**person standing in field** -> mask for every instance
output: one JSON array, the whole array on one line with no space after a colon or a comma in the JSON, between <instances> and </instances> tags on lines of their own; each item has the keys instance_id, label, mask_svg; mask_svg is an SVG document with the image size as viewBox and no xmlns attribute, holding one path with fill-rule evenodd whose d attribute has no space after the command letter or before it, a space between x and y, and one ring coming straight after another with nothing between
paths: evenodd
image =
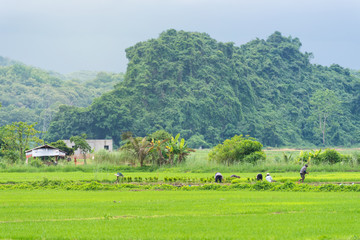
<instances>
[{"instance_id":1,"label":"person standing in field","mask_svg":"<svg viewBox=\"0 0 360 240\"><path fill-rule=\"evenodd\" d=\"M258 175L257 173L256 180L258 181L262 181L263 180L263 176L260 172Z\"/></svg>"},{"instance_id":2,"label":"person standing in field","mask_svg":"<svg viewBox=\"0 0 360 240\"><path fill-rule=\"evenodd\" d=\"M301 179L299 180L299 184L300 182L304 183L305 175L306 174L308 174L307 169L308 165L306 164L301 168L300 173Z\"/></svg>"},{"instance_id":3,"label":"person standing in field","mask_svg":"<svg viewBox=\"0 0 360 240\"><path fill-rule=\"evenodd\" d=\"M215 182L220 182L221 183L223 178L222 174L218 172L215 174Z\"/></svg>"}]
</instances>

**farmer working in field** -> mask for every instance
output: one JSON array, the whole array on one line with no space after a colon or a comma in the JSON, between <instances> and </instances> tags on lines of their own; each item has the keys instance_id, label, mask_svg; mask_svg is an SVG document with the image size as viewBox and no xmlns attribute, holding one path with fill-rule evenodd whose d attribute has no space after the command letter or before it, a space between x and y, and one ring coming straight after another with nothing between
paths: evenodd
<instances>
[{"instance_id":1,"label":"farmer working in field","mask_svg":"<svg viewBox=\"0 0 360 240\"><path fill-rule=\"evenodd\" d=\"M215 182L220 182L221 183L223 178L222 174L218 172L215 174Z\"/></svg>"},{"instance_id":2,"label":"farmer working in field","mask_svg":"<svg viewBox=\"0 0 360 240\"><path fill-rule=\"evenodd\" d=\"M119 179L120 177L124 177L122 173L119 172L114 175L118 177L117 178L116 182L119 183Z\"/></svg>"},{"instance_id":3,"label":"farmer working in field","mask_svg":"<svg viewBox=\"0 0 360 240\"><path fill-rule=\"evenodd\" d=\"M300 178L299 183L301 182L304 183L305 175L306 174L308 174L307 169L308 165L306 163L305 166L302 167L300 171L301 180Z\"/></svg>"},{"instance_id":4,"label":"farmer working in field","mask_svg":"<svg viewBox=\"0 0 360 240\"><path fill-rule=\"evenodd\" d=\"M257 173L256 180L258 181L262 181L263 180L263 176L260 172L258 175Z\"/></svg>"},{"instance_id":5,"label":"farmer working in field","mask_svg":"<svg viewBox=\"0 0 360 240\"><path fill-rule=\"evenodd\" d=\"M267 176L265 178L267 181L271 183L272 182L276 182L275 179L274 181L270 175L270 173L267 173Z\"/></svg>"}]
</instances>

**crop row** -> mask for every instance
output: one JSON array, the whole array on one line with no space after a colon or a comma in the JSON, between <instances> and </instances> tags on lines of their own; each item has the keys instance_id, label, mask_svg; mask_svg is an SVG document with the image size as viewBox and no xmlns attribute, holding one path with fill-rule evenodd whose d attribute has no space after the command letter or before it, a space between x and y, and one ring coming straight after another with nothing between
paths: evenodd
<instances>
[{"instance_id":1,"label":"crop row","mask_svg":"<svg viewBox=\"0 0 360 240\"><path fill-rule=\"evenodd\" d=\"M0 173L0 184L30 182L37 181L41 181L45 178L49 180L56 180L63 181L67 180L74 181L86 182L95 181L110 183L114 183L116 179L113 172L95 172L91 173L77 172L63 172L51 173L47 172L35 173ZM151 184L155 183L182 184L189 184L193 185L198 184L210 183L214 182L214 175L210 173L155 173L151 172L137 173L129 173L125 172L125 177L118 178L120 183L130 183ZM360 182L360 174L357 172L312 172L306 176L305 183L337 183ZM228 173L223 174L225 183L230 183L234 181L240 183L252 183L256 181L255 179L256 173ZM294 182L298 181L300 177L299 173L287 172L285 173L272 173L271 175L276 182L281 182L283 183L289 181ZM232 174L238 175L242 178L230 178Z\"/></svg>"},{"instance_id":2,"label":"crop row","mask_svg":"<svg viewBox=\"0 0 360 240\"><path fill-rule=\"evenodd\" d=\"M211 183L215 181L216 180L212 177L191 178L189 177L171 177L165 176L162 182L167 183ZM119 182L124 183L129 183L133 182L142 183L146 183L159 182L159 178L157 177L145 177L145 178L137 176L138 177L124 177L119 179ZM235 178L224 178L223 182L230 182ZM251 178L247 179L250 180L250 179Z\"/></svg>"},{"instance_id":3,"label":"crop row","mask_svg":"<svg viewBox=\"0 0 360 240\"><path fill-rule=\"evenodd\" d=\"M45 179L43 181L39 181L13 184L0 184L0 190L15 189L26 189L30 190L39 189L54 189L77 190L145 190L183 190L187 191L198 190L218 190L222 191L235 190L271 191L292 191L309 192L307 191L316 192L320 191L323 192L338 192L349 191L360 192L360 184L324 184L320 185L298 184L289 181L284 183L279 183L257 182L253 184L251 183L244 183L222 184L210 183L199 185L194 185L182 184L178 185L174 184L147 184L125 183L113 184L105 183L101 183L97 181L88 182L74 181L62 181L58 180L54 181Z\"/></svg>"}]
</instances>

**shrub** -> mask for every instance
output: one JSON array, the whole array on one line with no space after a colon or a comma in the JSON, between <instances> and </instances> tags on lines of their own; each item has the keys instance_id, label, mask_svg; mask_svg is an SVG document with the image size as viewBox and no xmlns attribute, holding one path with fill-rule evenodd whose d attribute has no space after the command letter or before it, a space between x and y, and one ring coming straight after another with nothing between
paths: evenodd
<instances>
[{"instance_id":1,"label":"shrub","mask_svg":"<svg viewBox=\"0 0 360 240\"><path fill-rule=\"evenodd\" d=\"M244 137L241 135L235 135L233 138L225 140L223 143L216 146L210 151L209 155L209 159L220 163L235 164L233 163L243 162L256 163L257 161L265 159L265 155L261 148L264 146L253 138L248 137Z\"/></svg>"},{"instance_id":2,"label":"shrub","mask_svg":"<svg viewBox=\"0 0 360 240\"><path fill-rule=\"evenodd\" d=\"M334 149L327 149L322 153L320 155L320 159L322 163L325 163L334 164L342 161L342 155L339 153Z\"/></svg>"},{"instance_id":3,"label":"shrub","mask_svg":"<svg viewBox=\"0 0 360 240\"><path fill-rule=\"evenodd\" d=\"M351 157L347 155L343 155L338 152L334 149L325 149L323 152L321 149L316 151L313 150L309 152L305 152L301 151L298 158L297 157L297 161L303 163L307 163L311 162L315 164L320 164L325 163L330 164L334 164L342 162L349 162L351 161Z\"/></svg>"},{"instance_id":4,"label":"shrub","mask_svg":"<svg viewBox=\"0 0 360 240\"><path fill-rule=\"evenodd\" d=\"M265 160L266 156L264 152L260 151L256 151L258 152L254 152L244 157L244 162L252 163L256 163L256 162L261 160Z\"/></svg>"},{"instance_id":5,"label":"shrub","mask_svg":"<svg viewBox=\"0 0 360 240\"><path fill-rule=\"evenodd\" d=\"M253 184L251 188L254 190L262 191L263 190L269 190L272 186L271 184L266 181L260 181L256 182L254 185Z\"/></svg>"},{"instance_id":6,"label":"shrub","mask_svg":"<svg viewBox=\"0 0 360 240\"><path fill-rule=\"evenodd\" d=\"M43 164L41 160L42 159L35 158L33 159L31 159L29 163L30 166L38 168L43 166Z\"/></svg>"},{"instance_id":7,"label":"shrub","mask_svg":"<svg viewBox=\"0 0 360 240\"><path fill-rule=\"evenodd\" d=\"M301 164L312 162L316 163L320 161L320 158L319 158L321 151L321 149L316 151L312 150L310 152L302 151L300 153L297 159L298 162L301 162Z\"/></svg>"}]
</instances>

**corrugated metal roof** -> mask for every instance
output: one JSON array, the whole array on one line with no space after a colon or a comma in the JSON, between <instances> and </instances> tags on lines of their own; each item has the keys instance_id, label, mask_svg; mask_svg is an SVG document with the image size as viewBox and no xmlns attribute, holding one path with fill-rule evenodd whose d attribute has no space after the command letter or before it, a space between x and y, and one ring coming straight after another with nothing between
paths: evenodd
<instances>
[{"instance_id":1,"label":"corrugated metal roof","mask_svg":"<svg viewBox=\"0 0 360 240\"><path fill-rule=\"evenodd\" d=\"M49 145L46 144L26 151L25 151L26 153L30 152L34 150L43 149L55 149L61 151L62 153L66 153L65 152L59 149Z\"/></svg>"}]
</instances>

